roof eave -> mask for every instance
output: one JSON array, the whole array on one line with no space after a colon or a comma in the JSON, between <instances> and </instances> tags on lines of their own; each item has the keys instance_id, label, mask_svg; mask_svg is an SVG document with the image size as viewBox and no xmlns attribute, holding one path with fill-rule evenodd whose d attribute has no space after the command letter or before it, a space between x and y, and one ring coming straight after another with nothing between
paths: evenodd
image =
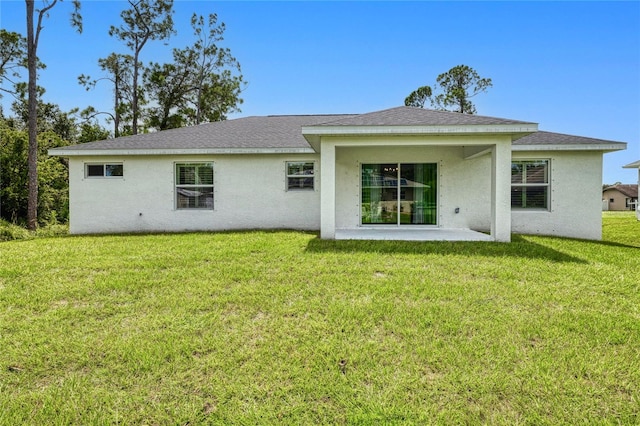
<instances>
[{"instance_id":1,"label":"roof eave","mask_svg":"<svg viewBox=\"0 0 640 426\"><path fill-rule=\"evenodd\" d=\"M640 160L637 161L629 164L628 164L622 167L625 168L639 168L640 170Z\"/></svg>"},{"instance_id":2,"label":"roof eave","mask_svg":"<svg viewBox=\"0 0 640 426\"><path fill-rule=\"evenodd\" d=\"M611 152L625 150L628 144L624 143L610 143L608 144L532 144L528 145L522 144L512 146L512 151L594 151Z\"/></svg>"},{"instance_id":3,"label":"roof eave","mask_svg":"<svg viewBox=\"0 0 640 426\"><path fill-rule=\"evenodd\" d=\"M156 156L175 155L227 155L231 154L235 155L240 154L315 154L314 150L310 148L213 148L191 149L111 149L81 150L70 148L56 148L48 150L48 155L52 156L67 157L111 156L147 156L152 155Z\"/></svg>"}]
</instances>

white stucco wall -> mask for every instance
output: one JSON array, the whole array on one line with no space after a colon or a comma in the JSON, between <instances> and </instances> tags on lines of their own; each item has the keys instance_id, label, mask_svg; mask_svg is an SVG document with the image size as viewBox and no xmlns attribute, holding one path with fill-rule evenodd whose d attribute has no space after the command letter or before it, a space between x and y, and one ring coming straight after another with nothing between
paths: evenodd
<instances>
[{"instance_id":1,"label":"white stucco wall","mask_svg":"<svg viewBox=\"0 0 640 426\"><path fill-rule=\"evenodd\" d=\"M271 155L76 157L70 157L70 233L98 233L251 229L320 229L321 199L320 155L309 154ZM491 227L491 154L465 159L465 149L460 143L448 147L434 145L420 146L383 146L371 147L339 146L335 148L335 210L335 229L357 228L360 224L360 164L365 163L438 163L438 226L446 228L466 228L488 232ZM551 160L551 211L511 211L511 228L514 233L551 235L593 239L601 239L601 204L602 154L598 152L538 152L513 152L513 159L533 159L546 158ZM214 210L175 210L174 163L214 161ZM315 191L286 191L285 161L316 161ZM84 164L88 162L107 163L121 161L124 165L124 178L84 178Z\"/></svg>"},{"instance_id":2,"label":"white stucco wall","mask_svg":"<svg viewBox=\"0 0 640 426\"><path fill-rule=\"evenodd\" d=\"M151 231L177 232L184 231L267 228L306 229L315 230L319 228L320 205L319 176L316 176L314 191L286 191L285 172L285 161L316 161L316 174L319 174L319 155L251 155L120 157L70 157L70 233L84 233L146 232ZM176 210L175 205L174 167L176 162L214 161L214 210ZM113 162L123 162L125 175L121 178L84 178L84 165L88 162L106 163Z\"/></svg>"},{"instance_id":3,"label":"white stucco wall","mask_svg":"<svg viewBox=\"0 0 640 426\"><path fill-rule=\"evenodd\" d=\"M602 153L590 151L566 151L562 152L554 151L547 152L541 151L533 152L513 152L512 159L551 159L551 203L549 211L534 211L512 210L512 229L514 233L550 235L598 240L602 238L602 205L601 201L602 175Z\"/></svg>"}]
</instances>

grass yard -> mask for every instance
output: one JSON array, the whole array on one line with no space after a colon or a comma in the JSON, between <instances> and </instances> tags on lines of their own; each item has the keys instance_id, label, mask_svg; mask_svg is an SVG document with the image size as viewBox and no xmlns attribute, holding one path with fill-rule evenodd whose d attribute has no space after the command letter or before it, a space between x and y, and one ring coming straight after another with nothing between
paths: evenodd
<instances>
[{"instance_id":1,"label":"grass yard","mask_svg":"<svg viewBox=\"0 0 640 426\"><path fill-rule=\"evenodd\" d=\"M0 243L0 425L33 424L480 424L639 424L640 416L640 224L631 213L604 214L605 242L595 242L516 235L512 244L321 241L312 233L276 232L40 238Z\"/></svg>"}]
</instances>

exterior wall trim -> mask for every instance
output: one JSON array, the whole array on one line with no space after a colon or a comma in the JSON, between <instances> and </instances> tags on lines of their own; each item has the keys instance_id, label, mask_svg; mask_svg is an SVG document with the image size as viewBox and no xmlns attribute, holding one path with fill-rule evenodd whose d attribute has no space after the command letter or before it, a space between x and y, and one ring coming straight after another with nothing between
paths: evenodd
<instances>
[{"instance_id":1,"label":"exterior wall trim","mask_svg":"<svg viewBox=\"0 0 640 426\"><path fill-rule=\"evenodd\" d=\"M310 148L226 148L204 149L119 149L97 150L82 150L70 148L68 149L62 149L58 148L49 150L48 155L65 157L80 156L86 157L93 156L153 156L186 155L214 155L243 154L247 155L254 154L315 154L316 152Z\"/></svg>"}]
</instances>

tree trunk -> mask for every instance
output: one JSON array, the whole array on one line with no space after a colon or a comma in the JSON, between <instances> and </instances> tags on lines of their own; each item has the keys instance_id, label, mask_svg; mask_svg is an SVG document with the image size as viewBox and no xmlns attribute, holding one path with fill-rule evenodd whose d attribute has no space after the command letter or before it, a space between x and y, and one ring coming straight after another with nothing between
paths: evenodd
<instances>
[{"instance_id":1,"label":"tree trunk","mask_svg":"<svg viewBox=\"0 0 640 426\"><path fill-rule=\"evenodd\" d=\"M115 67L115 71L114 75L115 87L114 92L115 90L114 111L114 137L117 138L119 137L120 115L119 108L120 110L120 101L119 103L120 95L119 91L120 89L119 85L120 79L120 65L116 61Z\"/></svg>"},{"instance_id":2,"label":"tree trunk","mask_svg":"<svg viewBox=\"0 0 640 426\"><path fill-rule=\"evenodd\" d=\"M202 71L201 73L200 71L198 80L199 82L197 89L196 97L197 101L196 108L196 123L197 125L201 124L202 118L202 88L203 84Z\"/></svg>"},{"instance_id":3,"label":"tree trunk","mask_svg":"<svg viewBox=\"0 0 640 426\"><path fill-rule=\"evenodd\" d=\"M28 150L28 194L27 217L27 226L31 231L36 230L37 226L38 186L38 181L37 158L38 153L37 132L37 60L36 52L37 48L37 43L34 33L34 24L33 20L34 8L34 0L25 0L27 13L27 33L28 67L29 82L28 83L28 135L29 139Z\"/></svg>"},{"instance_id":4,"label":"tree trunk","mask_svg":"<svg viewBox=\"0 0 640 426\"><path fill-rule=\"evenodd\" d=\"M138 73L139 69L138 60L138 52L136 51L134 59L133 78L132 91L133 89L132 98L132 134L137 136L138 132Z\"/></svg>"}]
</instances>

